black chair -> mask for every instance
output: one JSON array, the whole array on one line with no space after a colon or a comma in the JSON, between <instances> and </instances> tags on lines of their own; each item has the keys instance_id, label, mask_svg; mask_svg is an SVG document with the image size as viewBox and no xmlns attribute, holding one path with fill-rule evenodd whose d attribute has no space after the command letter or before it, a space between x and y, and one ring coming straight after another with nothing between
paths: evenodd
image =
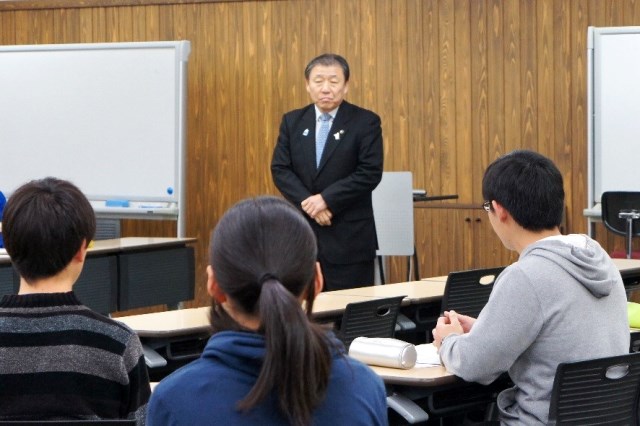
<instances>
[{"instance_id":1,"label":"black chair","mask_svg":"<svg viewBox=\"0 0 640 426\"><path fill-rule=\"evenodd\" d=\"M630 334L630 348L629 352L640 352L640 330L631 329Z\"/></svg>"},{"instance_id":2,"label":"black chair","mask_svg":"<svg viewBox=\"0 0 640 426\"><path fill-rule=\"evenodd\" d=\"M347 304L345 311L343 315L338 336L343 342L347 351L351 343L356 337L393 337L395 331L397 318L401 302L405 296L397 296L388 298L375 299L368 301Z\"/></svg>"},{"instance_id":3,"label":"black chair","mask_svg":"<svg viewBox=\"0 0 640 426\"><path fill-rule=\"evenodd\" d=\"M499 274L503 271L505 267L497 267L493 268L488 268L454 272L449 273L445 286L441 307L442 312L453 310L459 313L473 317L477 317L489 298L493 285Z\"/></svg>"},{"instance_id":4,"label":"black chair","mask_svg":"<svg viewBox=\"0 0 640 426\"><path fill-rule=\"evenodd\" d=\"M632 258L632 239L636 236L640 236L640 208L640 192L612 191L608 191L602 193L601 202L602 220L606 228L613 233L626 237L626 258ZM622 257L614 252L611 257ZM634 257L640 258L640 253Z\"/></svg>"},{"instance_id":5,"label":"black chair","mask_svg":"<svg viewBox=\"0 0 640 426\"><path fill-rule=\"evenodd\" d=\"M633 353L624 355L569 363L561 363L557 369L551 397L548 425L562 425L566 424L579 425L638 425L638 404L640 377L640 353Z\"/></svg>"}]
</instances>

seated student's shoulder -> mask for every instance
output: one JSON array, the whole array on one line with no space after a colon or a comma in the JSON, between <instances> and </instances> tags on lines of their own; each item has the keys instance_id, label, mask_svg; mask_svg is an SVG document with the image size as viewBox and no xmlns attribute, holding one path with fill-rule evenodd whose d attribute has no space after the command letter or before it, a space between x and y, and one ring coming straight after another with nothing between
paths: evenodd
<instances>
[{"instance_id":1,"label":"seated student's shoulder","mask_svg":"<svg viewBox=\"0 0 640 426\"><path fill-rule=\"evenodd\" d=\"M338 375L348 382L352 382L356 385L364 383L368 383L372 385L384 387L384 384L381 378L367 365L345 354L334 356L334 374Z\"/></svg>"},{"instance_id":2,"label":"seated student's shoulder","mask_svg":"<svg viewBox=\"0 0 640 426\"><path fill-rule=\"evenodd\" d=\"M386 398L386 393L383 381L370 367L344 354L334 356L330 381L323 406L328 408L318 410L318 418L320 422L325 421L337 424L347 423L351 425L388 425Z\"/></svg>"},{"instance_id":3,"label":"seated student's shoulder","mask_svg":"<svg viewBox=\"0 0 640 426\"><path fill-rule=\"evenodd\" d=\"M384 389L384 384L381 378L368 366L352 357L348 356L347 352L342 343L337 339L333 333L329 333L328 337L330 342L332 354L332 370L331 379L338 379L345 384L351 384L357 386L366 383Z\"/></svg>"},{"instance_id":4,"label":"seated student's shoulder","mask_svg":"<svg viewBox=\"0 0 640 426\"><path fill-rule=\"evenodd\" d=\"M98 331L124 343L134 337L138 340L136 332L132 330L129 326L122 322L108 317L90 309L88 308L81 311L83 315L99 324L100 324Z\"/></svg>"},{"instance_id":5,"label":"seated student's shoulder","mask_svg":"<svg viewBox=\"0 0 640 426\"><path fill-rule=\"evenodd\" d=\"M199 358L177 369L161 380L154 389L154 395L161 395L174 392L183 394L185 389L189 389L196 386L201 381L206 383L211 382L215 383L215 377L210 368L203 368L202 362L202 358Z\"/></svg>"}]
</instances>

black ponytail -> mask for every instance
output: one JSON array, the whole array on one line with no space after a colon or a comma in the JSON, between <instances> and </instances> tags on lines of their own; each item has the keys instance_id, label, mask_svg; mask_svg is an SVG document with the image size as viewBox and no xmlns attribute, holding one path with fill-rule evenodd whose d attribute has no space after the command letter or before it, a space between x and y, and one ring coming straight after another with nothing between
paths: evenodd
<instances>
[{"instance_id":1,"label":"black ponytail","mask_svg":"<svg viewBox=\"0 0 640 426\"><path fill-rule=\"evenodd\" d=\"M313 411L325 397L331 369L331 345L324 328L310 321L310 313L313 305L317 250L315 237L306 219L290 203L275 197L261 197L240 202L225 214L214 231L210 249L210 263L214 269L219 286L236 307L260 319L259 333L265 335L265 357L257 380L250 392L237 405L241 411L249 411L273 392L278 396L279 408L290 424L303 426L311 423ZM215 300L210 313L214 332L224 330L243 330ZM307 312L303 309L301 300L304 296Z\"/></svg>"},{"instance_id":2,"label":"black ponytail","mask_svg":"<svg viewBox=\"0 0 640 426\"><path fill-rule=\"evenodd\" d=\"M259 304L261 327L260 331L264 333L266 345L265 358L257 381L250 393L239 403L239 408L245 410L258 404L272 391L277 392L280 408L287 416L292 425L310 425L312 411L324 398L330 371L330 355L329 346L323 330L309 322L299 300L292 294L277 280L271 279L263 283Z\"/></svg>"}]
</instances>

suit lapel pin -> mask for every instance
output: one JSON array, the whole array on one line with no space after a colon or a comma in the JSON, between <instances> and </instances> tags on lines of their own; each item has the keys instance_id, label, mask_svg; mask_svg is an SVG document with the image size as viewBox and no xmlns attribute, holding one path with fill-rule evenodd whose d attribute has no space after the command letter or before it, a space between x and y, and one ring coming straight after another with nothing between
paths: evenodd
<instances>
[{"instance_id":1,"label":"suit lapel pin","mask_svg":"<svg viewBox=\"0 0 640 426\"><path fill-rule=\"evenodd\" d=\"M307 136L309 134L309 130L308 128L304 130L302 134L304 135L302 136Z\"/></svg>"},{"instance_id":2,"label":"suit lapel pin","mask_svg":"<svg viewBox=\"0 0 640 426\"><path fill-rule=\"evenodd\" d=\"M333 135L335 139L335 140L339 141L341 137L345 132L344 130L339 130L341 131L337 132Z\"/></svg>"}]
</instances>

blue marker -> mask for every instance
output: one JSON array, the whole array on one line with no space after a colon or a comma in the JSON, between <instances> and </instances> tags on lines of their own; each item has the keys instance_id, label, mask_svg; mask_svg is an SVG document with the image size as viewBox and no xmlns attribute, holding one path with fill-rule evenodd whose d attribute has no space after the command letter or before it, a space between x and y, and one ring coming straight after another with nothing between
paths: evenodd
<instances>
[{"instance_id":1,"label":"blue marker","mask_svg":"<svg viewBox=\"0 0 640 426\"><path fill-rule=\"evenodd\" d=\"M114 199L112 200L106 200L105 202L105 206L108 207L129 207L130 204L128 200L122 200Z\"/></svg>"}]
</instances>

